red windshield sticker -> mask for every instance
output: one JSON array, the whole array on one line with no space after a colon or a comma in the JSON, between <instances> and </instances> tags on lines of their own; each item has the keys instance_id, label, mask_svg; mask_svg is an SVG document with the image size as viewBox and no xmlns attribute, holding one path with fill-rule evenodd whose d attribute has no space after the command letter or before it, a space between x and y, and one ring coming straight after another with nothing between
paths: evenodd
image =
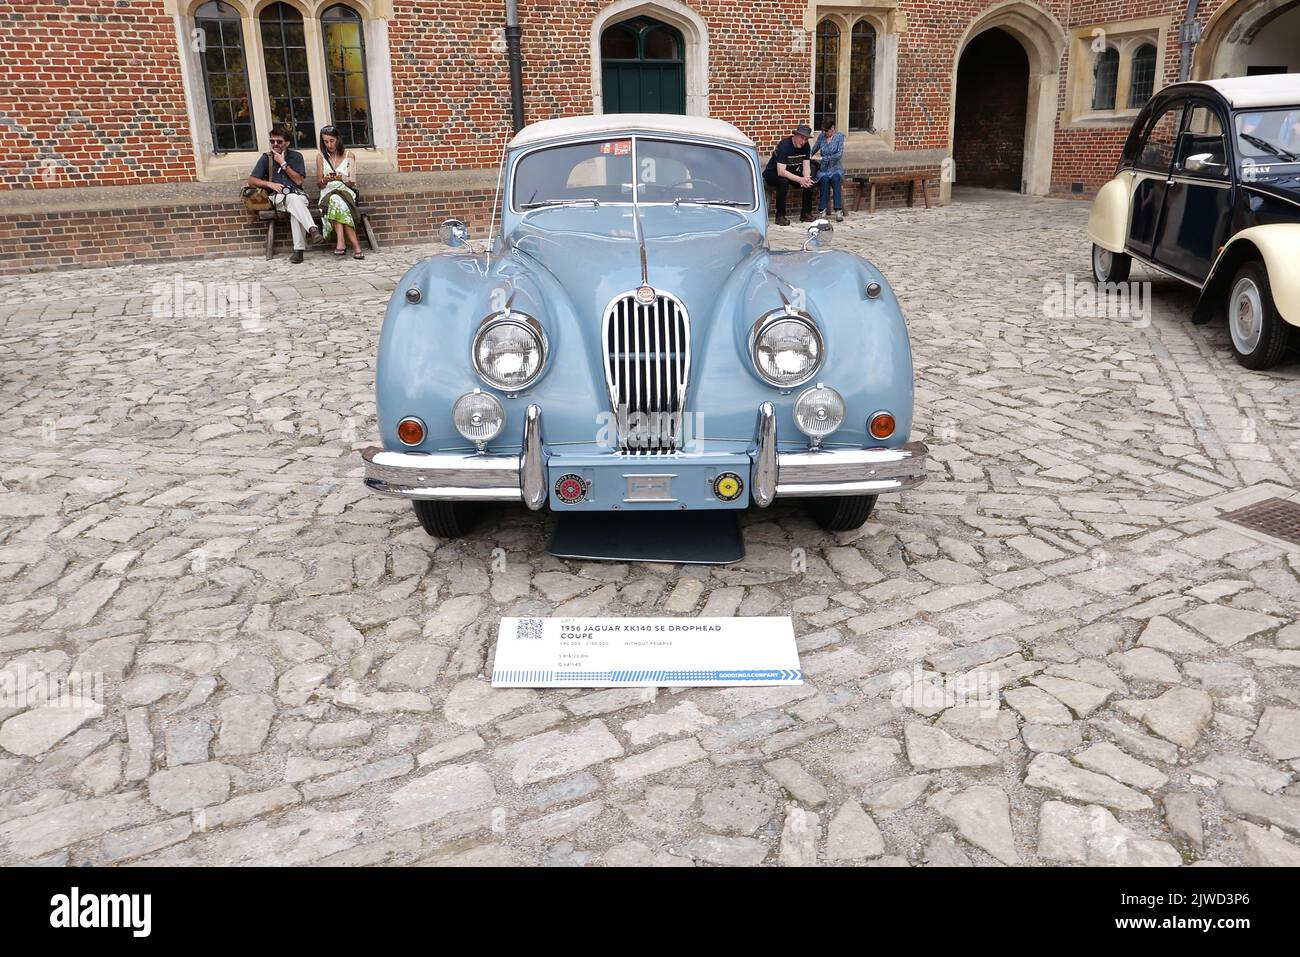
<instances>
[{"instance_id":1,"label":"red windshield sticker","mask_svg":"<svg viewBox=\"0 0 1300 957\"><path fill-rule=\"evenodd\" d=\"M630 155L631 151L631 140L619 140L617 141L607 142L600 144L600 153L602 154L619 156Z\"/></svg>"}]
</instances>

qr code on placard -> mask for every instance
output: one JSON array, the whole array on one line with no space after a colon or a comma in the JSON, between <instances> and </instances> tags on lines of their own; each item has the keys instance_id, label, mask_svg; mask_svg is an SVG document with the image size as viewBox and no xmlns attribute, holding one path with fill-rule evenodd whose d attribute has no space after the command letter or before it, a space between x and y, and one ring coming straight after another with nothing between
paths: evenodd
<instances>
[{"instance_id":1,"label":"qr code on placard","mask_svg":"<svg viewBox=\"0 0 1300 957\"><path fill-rule=\"evenodd\" d=\"M523 618L518 620L516 633L518 639L525 640L541 640L543 636L543 620L534 618Z\"/></svg>"}]
</instances>

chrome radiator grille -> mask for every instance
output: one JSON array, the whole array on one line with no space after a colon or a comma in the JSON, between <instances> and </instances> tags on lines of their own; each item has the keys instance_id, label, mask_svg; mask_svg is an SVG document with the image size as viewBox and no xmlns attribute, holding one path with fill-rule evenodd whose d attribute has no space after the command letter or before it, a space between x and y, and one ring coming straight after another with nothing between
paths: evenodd
<instances>
[{"instance_id":1,"label":"chrome radiator grille","mask_svg":"<svg viewBox=\"0 0 1300 957\"><path fill-rule=\"evenodd\" d=\"M652 302L641 303L633 291L614 300L604 313L603 336L606 381L617 422L620 447L625 452L670 452L682 447L684 404L690 369L690 325L687 311L674 296L658 292Z\"/></svg>"}]
</instances>

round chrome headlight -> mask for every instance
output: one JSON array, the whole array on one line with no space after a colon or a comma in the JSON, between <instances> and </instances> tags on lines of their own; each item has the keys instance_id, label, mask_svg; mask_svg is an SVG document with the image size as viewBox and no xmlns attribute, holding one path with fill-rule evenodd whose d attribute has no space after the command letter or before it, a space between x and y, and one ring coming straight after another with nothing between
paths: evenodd
<instances>
[{"instance_id":1,"label":"round chrome headlight","mask_svg":"<svg viewBox=\"0 0 1300 957\"><path fill-rule=\"evenodd\" d=\"M520 313L505 313L485 320L475 337L472 348L472 359L477 372L488 384L505 391L518 391L532 384L541 373L546 355L546 338L541 326L535 319Z\"/></svg>"},{"instance_id":2,"label":"round chrome headlight","mask_svg":"<svg viewBox=\"0 0 1300 957\"><path fill-rule=\"evenodd\" d=\"M794 419L799 430L812 439L819 440L837 430L844 420L845 412L845 404L840 394L835 390L820 384L803 392L796 401L794 408Z\"/></svg>"},{"instance_id":3,"label":"round chrome headlight","mask_svg":"<svg viewBox=\"0 0 1300 957\"><path fill-rule=\"evenodd\" d=\"M455 403L452 411L454 428L466 439L479 445L485 444L499 435L504 425L505 413L499 400L491 394L476 390L460 397Z\"/></svg>"},{"instance_id":4,"label":"round chrome headlight","mask_svg":"<svg viewBox=\"0 0 1300 957\"><path fill-rule=\"evenodd\" d=\"M757 371L767 382L780 387L792 387L802 384L814 376L820 367L823 356L823 341L814 321L803 315L784 311L764 316L755 326L751 336L751 357Z\"/></svg>"}]
</instances>

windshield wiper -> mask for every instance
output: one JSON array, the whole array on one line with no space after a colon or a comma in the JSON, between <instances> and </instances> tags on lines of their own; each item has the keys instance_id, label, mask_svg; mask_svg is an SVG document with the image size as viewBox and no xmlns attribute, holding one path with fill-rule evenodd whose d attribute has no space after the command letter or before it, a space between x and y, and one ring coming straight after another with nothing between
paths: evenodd
<instances>
[{"instance_id":1,"label":"windshield wiper","mask_svg":"<svg viewBox=\"0 0 1300 957\"><path fill-rule=\"evenodd\" d=\"M720 199L698 199L678 197L674 199L674 205L679 205L684 203L703 206L748 207L751 205L749 201L726 200Z\"/></svg>"},{"instance_id":2,"label":"windshield wiper","mask_svg":"<svg viewBox=\"0 0 1300 957\"><path fill-rule=\"evenodd\" d=\"M1247 133L1241 133L1239 137L1254 146L1280 158L1288 162L1293 162L1297 160L1297 155L1268 141Z\"/></svg>"},{"instance_id":3,"label":"windshield wiper","mask_svg":"<svg viewBox=\"0 0 1300 957\"><path fill-rule=\"evenodd\" d=\"M582 199L560 200L550 200L527 203L520 207L521 209L530 210L547 207L565 206L586 204L590 204L594 207L599 207L600 203L596 198L584 198Z\"/></svg>"}]
</instances>

